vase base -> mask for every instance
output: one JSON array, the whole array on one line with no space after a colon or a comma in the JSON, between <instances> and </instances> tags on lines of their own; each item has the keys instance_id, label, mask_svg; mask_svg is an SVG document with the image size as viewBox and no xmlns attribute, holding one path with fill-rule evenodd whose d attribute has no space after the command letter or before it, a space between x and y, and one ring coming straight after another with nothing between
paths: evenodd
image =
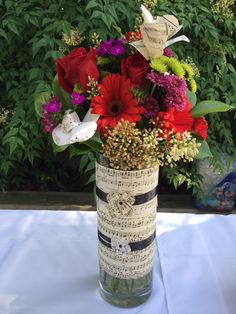
<instances>
[{"instance_id":1,"label":"vase base","mask_svg":"<svg viewBox=\"0 0 236 314\"><path fill-rule=\"evenodd\" d=\"M102 284L99 282L100 289L100 293L103 299L109 303L116 306L125 308L134 307L138 306L144 303L150 297L152 290L151 288L149 291L144 291L146 292L139 295L132 294L128 295L127 294L121 295L123 294L117 294L111 293L103 288Z\"/></svg>"}]
</instances>

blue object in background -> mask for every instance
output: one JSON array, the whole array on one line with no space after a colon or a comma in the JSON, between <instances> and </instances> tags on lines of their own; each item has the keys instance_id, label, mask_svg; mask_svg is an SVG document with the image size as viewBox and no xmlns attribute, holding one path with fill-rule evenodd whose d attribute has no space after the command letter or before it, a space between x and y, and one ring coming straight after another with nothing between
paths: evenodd
<instances>
[{"instance_id":1,"label":"blue object in background","mask_svg":"<svg viewBox=\"0 0 236 314\"><path fill-rule=\"evenodd\" d=\"M235 206L236 208L236 172L230 172L226 177L217 184L213 186L211 194L206 195L203 201L195 200L194 203L196 208L200 210L211 210L215 209L224 210L230 210L234 209Z\"/></svg>"}]
</instances>

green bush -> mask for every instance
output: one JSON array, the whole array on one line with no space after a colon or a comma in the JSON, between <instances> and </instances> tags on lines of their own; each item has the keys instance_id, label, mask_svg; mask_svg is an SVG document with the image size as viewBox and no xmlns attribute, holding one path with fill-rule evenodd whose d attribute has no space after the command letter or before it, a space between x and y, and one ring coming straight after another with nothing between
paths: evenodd
<instances>
[{"instance_id":1,"label":"green bush","mask_svg":"<svg viewBox=\"0 0 236 314\"><path fill-rule=\"evenodd\" d=\"M60 0L43 1L35 0L0 0L0 12L1 18L0 33L0 136L2 144L0 148L0 189L19 189L82 190L87 178L87 174L91 174L94 161L94 155L83 159L79 169L79 157L74 154L73 149L67 150L59 154L53 151L48 137L42 131L41 125L34 111L34 94L45 91L51 91L51 82L55 73L54 61L72 48L62 40L62 32L70 36L70 29L76 29L79 34L79 42L84 38L83 45L89 47L92 35L96 32L101 39L120 36L120 28L123 32L134 29L136 18L140 14L139 9L141 1L90 0L86 1ZM217 11L217 6L209 0L183 1L169 1L159 0L153 13L157 15L168 14L175 14L183 26L183 33L190 38L191 44L183 43L175 44L173 48L180 59L185 59L189 56L193 59L200 71L201 76L198 80L198 99L215 99L236 105L236 53L235 49L236 27L235 17L230 15L229 7ZM208 141L216 157L222 149L232 155L236 154L235 131L235 112L220 114L215 114L208 120L210 129ZM189 176L189 186L193 179L193 170L184 167L182 175ZM154 7L155 1L144 1L150 8ZM86 174L82 175L82 167L88 168ZM235 5L230 8L235 10Z\"/></svg>"}]
</instances>

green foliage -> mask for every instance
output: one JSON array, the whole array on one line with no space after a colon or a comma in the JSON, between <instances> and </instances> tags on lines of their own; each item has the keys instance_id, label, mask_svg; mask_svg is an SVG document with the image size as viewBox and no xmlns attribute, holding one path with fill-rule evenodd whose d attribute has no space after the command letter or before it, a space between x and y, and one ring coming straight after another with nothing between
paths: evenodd
<instances>
[{"instance_id":1,"label":"green foliage","mask_svg":"<svg viewBox=\"0 0 236 314\"><path fill-rule=\"evenodd\" d=\"M223 103L219 101L211 100L207 100L197 103L191 111L193 117L198 117L205 116L206 114L218 112L226 112L229 110L234 108L234 107L227 104Z\"/></svg>"},{"instance_id":2,"label":"green foliage","mask_svg":"<svg viewBox=\"0 0 236 314\"><path fill-rule=\"evenodd\" d=\"M201 141L201 146L200 146L198 155L194 158L197 159L203 159L209 157L211 158L212 156L212 154L209 147L208 143L205 141Z\"/></svg>"}]
</instances>

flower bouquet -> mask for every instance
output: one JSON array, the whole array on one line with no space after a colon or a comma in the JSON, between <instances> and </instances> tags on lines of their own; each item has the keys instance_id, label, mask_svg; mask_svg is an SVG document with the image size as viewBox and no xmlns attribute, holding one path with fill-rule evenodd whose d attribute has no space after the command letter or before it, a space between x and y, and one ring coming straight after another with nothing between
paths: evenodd
<instances>
[{"instance_id":1,"label":"flower bouquet","mask_svg":"<svg viewBox=\"0 0 236 314\"><path fill-rule=\"evenodd\" d=\"M44 132L50 133L55 144L63 150L72 144L76 146L78 152L86 147L98 153L96 168L96 185L98 225L100 279L100 291L104 298L114 304L127 307L137 305L145 301L151 293L152 281L152 266L155 249L155 219L157 204L158 167L176 168L180 162L189 162L208 155L207 134L207 123L203 115L212 112L229 110L229 105L215 101L203 101L196 103L196 70L191 64L179 61L168 47L178 41L189 41L186 36L173 37L181 28L176 17L167 14L154 20L148 9L141 7L144 22L139 31L129 32L117 39L111 39L98 43L97 47L91 47L89 51L82 47L76 48L64 57L56 60L56 74L53 84L53 95L44 92L36 97L36 110L42 118Z\"/></svg>"}]
</instances>

